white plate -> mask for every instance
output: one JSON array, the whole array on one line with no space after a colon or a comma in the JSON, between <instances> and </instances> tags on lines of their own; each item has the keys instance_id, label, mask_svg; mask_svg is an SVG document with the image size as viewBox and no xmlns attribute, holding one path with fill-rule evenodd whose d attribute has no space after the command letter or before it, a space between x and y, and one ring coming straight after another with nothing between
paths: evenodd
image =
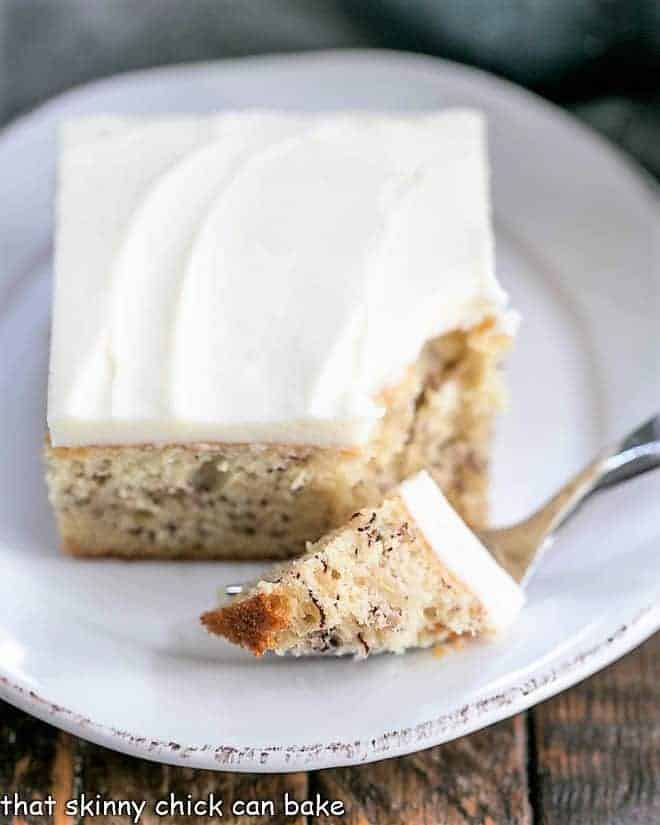
<instances>
[{"instance_id":1,"label":"white plate","mask_svg":"<svg viewBox=\"0 0 660 825\"><path fill-rule=\"evenodd\" d=\"M660 290L656 244L657 202L645 179L609 146L553 107L491 76L437 60L391 53L337 52L162 69L115 78L68 93L17 122L0 138L2 276L0 282L0 423L3 445L0 461L0 695L25 710L90 740L151 759L215 769L278 771L362 762L416 750L462 735L528 707L588 675L639 643L660 625L660 555L659 474L650 474L596 500L565 532L529 589L529 601L511 637L495 645L472 645L439 661L430 651L366 661L257 659L203 634L196 620L200 611L214 604L220 584L249 576L255 565L82 562L58 556L56 535L43 484L40 449L43 439L51 263L50 246L55 124L64 115L95 112L195 112L228 107L260 106L315 109L340 107L421 108L465 104L483 108L489 115L500 276L525 318L510 366L513 406L500 429L495 462L496 515L505 520L524 515L609 437L622 434L658 408L658 329Z\"/></svg>"}]
</instances>

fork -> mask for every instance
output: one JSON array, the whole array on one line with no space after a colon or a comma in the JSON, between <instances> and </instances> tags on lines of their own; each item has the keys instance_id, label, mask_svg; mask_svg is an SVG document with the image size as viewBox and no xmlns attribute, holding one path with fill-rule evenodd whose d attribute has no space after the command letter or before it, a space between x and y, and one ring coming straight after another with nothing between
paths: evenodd
<instances>
[{"instance_id":1,"label":"fork","mask_svg":"<svg viewBox=\"0 0 660 825\"><path fill-rule=\"evenodd\" d=\"M527 518L513 525L502 528L489 528L476 531L480 540L512 577L524 587L536 571L543 556L553 542L558 532L588 499L598 491L615 487L624 482L656 468L660 468L660 415L655 415L625 437L604 449L585 467L562 486L556 494ZM226 595L239 595L243 590L243 584L231 584L225 588Z\"/></svg>"}]
</instances>

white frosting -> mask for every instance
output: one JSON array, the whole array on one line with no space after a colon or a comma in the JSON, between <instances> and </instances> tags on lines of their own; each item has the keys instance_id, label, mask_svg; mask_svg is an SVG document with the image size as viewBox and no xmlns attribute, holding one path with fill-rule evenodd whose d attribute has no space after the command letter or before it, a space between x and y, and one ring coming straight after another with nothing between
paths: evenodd
<instances>
[{"instance_id":1,"label":"white frosting","mask_svg":"<svg viewBox=\"0 0 660 825\"><path fill-rule=\"evenodd\" d=\"M400 495L411 516L444 566L478 599L485 609L489 626L495 632L503 631L514 622L525 602L523 591L511 577L495 560L449 504L440 489L427 473L423 471L403 482L399 488Z\"/></svg>"},{"instance_id":2,"label":"white frosting","mask_svg":"<svg viewBox=\"0 0 660 825\"><path fill-rule=\"evenodd\" d=\"M486 316L504 317L505 297L494 278L483 121L479 114L461 109L437 113L395 116L353 113L314 115L255 112L154 119L101 117L74 120L62 126L57 207L56 274L48 420L53 445L260 441L328 445L363 444L382 411L374 400L378 392L401 376L428 338L452 329L472 326Z\"/></svg>"}]
</instances>

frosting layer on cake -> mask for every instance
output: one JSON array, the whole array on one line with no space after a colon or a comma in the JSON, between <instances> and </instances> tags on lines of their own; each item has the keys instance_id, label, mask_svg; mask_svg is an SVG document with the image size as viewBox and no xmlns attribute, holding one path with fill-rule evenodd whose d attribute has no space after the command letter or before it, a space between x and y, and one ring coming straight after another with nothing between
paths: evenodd
<instances>
[{"instance_id":1,"label":"frosting layer on cake","mask_svg":"<svg viewBox=\"0 0 660 825\"><path fill-rule=\"evenodd\" d=\"M484 124L480 114L465 109L398 116L356 113L314 115L254 112L180 118L95 118L70 121L62 127L58 176L55 294L48 413L51 442L56 446L220 441L352 446L364 443L383 412L375 399L381 390L398 380L429 338L453 329L474 326L487 316L506 321L506 299L494 276Z\"/></svg>"},{"instance_id":2,"label":"frosting layer on cake","mask_svg":"<svg viewBox=\"0 0 660 825\"><path fill-rule=\"evenodd\" d=\"M478 599L485 611L487 626L494 632L504 631L515 621L524 603L523 591L507 572L499 565L451 506L437 485L425 470L401 483L398 491L409 513L444 566Z\"/></svg>"}]
</instances>

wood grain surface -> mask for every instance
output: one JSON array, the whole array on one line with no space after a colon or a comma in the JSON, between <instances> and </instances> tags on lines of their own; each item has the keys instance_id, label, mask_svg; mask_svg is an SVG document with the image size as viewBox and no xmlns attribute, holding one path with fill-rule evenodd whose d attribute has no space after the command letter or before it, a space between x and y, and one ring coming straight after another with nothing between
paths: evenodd
<instances>
[{"instance_id":1,"label":"wood grain surface","mask_svg":"<svg viewBox=\"0 0 660 825\"><path fill-rule=\"evenodd\" d=\"M311 787L319 789L325 797L344 799L347 806L346 822L352 825L380 824L403 825L431 824L462 825L468 823L527 825L532 822L528 799L526 771L527 757L525 717L521 715L454 742L408 756L363 766L320 771L310 775Z\"/></svg>"},{"instance_id":2,"label":"wood grain surface","mask_svg":"<svg viewBox=\"0 0 660 825\"><path fill-rule=\"evenodd\" d=\"M533 791L536 797L540 824L549 825L660 825L660 633L639 649L604 671L536 708L532 717L536 764L536 775Z\"/></svg>"},{"instance_id":3,"label":"wood grain surface","mask_svg":"<svg viewBox=\"0 0 660 825\"><path fill-rule=\"evenodd\" d=\"M363 766L285 775L257 775L220 773L165 766L117 754L58 731L0 702L0 794L17 792L25 800L45 799L49 793L59 802L52 816L15 816L0 814L0 825L29 825L46 822L56 825L110 825L131 821L129 817L67 815L63 802L72 797L144 800L148 803L140 820L143 825L214 822L250 825L269 822L296 825L311 822L346 823L350 825L660 825L660 634L603 672L529 712L462 739L412 755ZM293 799L343 800L345 816L271 815L232 816L228 811L234 800L281 800L286 792ZM156 816L152 805L172 793L179 801L207 799L211 793L225 801L223 817L193 816Z\"/></svg>"}]
</instances>

